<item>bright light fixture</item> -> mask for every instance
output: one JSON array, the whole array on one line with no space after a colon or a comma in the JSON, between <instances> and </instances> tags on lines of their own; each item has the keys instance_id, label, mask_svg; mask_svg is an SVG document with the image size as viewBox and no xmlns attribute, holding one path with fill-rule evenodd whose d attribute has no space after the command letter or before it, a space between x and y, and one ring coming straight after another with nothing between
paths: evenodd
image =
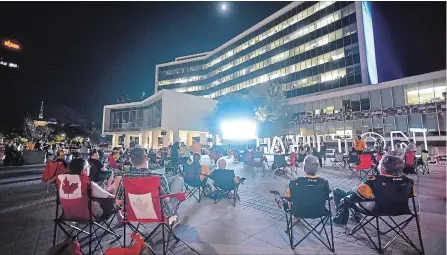
<instances>
[{"instance_id":1,"label":"bright light fixture","mask_svg":"<svg viewBox=\"0 0 447 255\"><path fill-rule=\"evenodd\" d=\"M221 5L221 10L225 11L227 9L227 5L224 3L222 4Z\"/></svg>"},{"instance_id":2,"label":"bright light fixture","mask_svg":"<svg viewBox=\"0 0 447 255\"><path fill-rule=\"evenodd\" d=\"M245 140L256 139L257 137L257 126L255 121L251 120L227 120L229 121L224 121L220 124L223 135L223 139L238 140Z\"/></svg>"}]
</instances>

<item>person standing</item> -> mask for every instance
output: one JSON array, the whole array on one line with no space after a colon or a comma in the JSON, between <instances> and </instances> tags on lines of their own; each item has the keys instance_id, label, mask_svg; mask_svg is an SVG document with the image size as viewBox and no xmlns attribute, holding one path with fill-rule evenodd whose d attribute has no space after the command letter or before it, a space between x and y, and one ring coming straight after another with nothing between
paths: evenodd
<instances>
[{"instance_id":1,"label":"person standing","mask_svg":"<svg viewBox=\"0 0 447 255\"><path fill-rule=\"evenodd\" d=\"M135 143L132 137L130 139L130 146L129 144L131 151L134 147L135 149Z\"/></svg>"},{"instance_id":2,"label":"person standing","mask_svg":"<svg viewBox=\"0 0 447 255\"><path fill-rule=\"evenodd\" d=\"M181 152L183 160L183 162L187 162L190 158L190 151L187 145L183 142L181 144Z\"/></svg>"},{"instance_id":3,"label":"person standing","mask_svg":"<svg viewBox=\"0 0 447 255\"><path fill-rule=\"evenodd\" d=\"M366 148L365 141L361 138L363 137L359 136L353 141L353 146L358 154L362 154L363 152Z\"/></svg>"},{"instance_id":4,"label":"person standing","mask_svg":"<svg viewBox=\"0 0 447 255\"><path fill-rule=\"evenodd\" d=\"M326 160L326 152L327 148L326 144L322 139L321 143L320 152L320 158L322 158L322 164L324 167ZM322 167L321 165L320 167Z\"/></svg>"},{"instance_id":5,"label":"person standing","mask_svg":"<svg viewBox=\"0 0 447 255\"><path fill-rule=\"evenodd\" d=\"M407 147L408 148L412 151L416 152L417 150L416 144L415 144L413 139L410 139L408 144Z\"/></svg>"}]
</instances>

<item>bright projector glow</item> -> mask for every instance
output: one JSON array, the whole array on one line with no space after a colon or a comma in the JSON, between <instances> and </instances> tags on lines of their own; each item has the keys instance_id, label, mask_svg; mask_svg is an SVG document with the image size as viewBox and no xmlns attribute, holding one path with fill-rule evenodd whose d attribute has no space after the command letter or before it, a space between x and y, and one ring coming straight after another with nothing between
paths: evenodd
<instances>
[{"instance_id":1,"label":"bright projector glow","mask_svg":"<svg viewBox=\"0 0 447 255\"><path fill-rule=\"evenodd\" d=\"M227 8L227 7L225 3L221 5L221 8L224 12Z\"/></svg>"},{"instance_id":2,"label":"bright projector glow","mask_svg":"<svg viewBox=\"0 0 447 255\"><path fill-rule=\"evenodd\" d=\"M256 139L257 137L257 126L255 121L247 120L232 120L230 121L223 121L221 124L221 128L223 135L223 139L238 140L245 140Z\"/></svg>"}]
</instances>

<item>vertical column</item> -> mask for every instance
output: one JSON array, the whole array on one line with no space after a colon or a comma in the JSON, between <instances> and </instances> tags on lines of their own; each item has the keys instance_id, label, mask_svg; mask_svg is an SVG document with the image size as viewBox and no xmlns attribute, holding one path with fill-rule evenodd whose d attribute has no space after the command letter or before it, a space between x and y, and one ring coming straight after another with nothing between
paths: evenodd
<instances>
[{"instance_id":1,"label":"vertical column","mask_svg":"<svg viewBox=\"0 0 447 255\"><path fill-rule=\"evenodd\" d=\"M128 134L126 134L124 140L124 148L128 148L130 145L130 135Z\"/></svg>"},{"instance_id":2,"label":"vertical column","mask_svg":"<svg viewBox=\"0 0 447 255\"><path fill-rule=\"evenodd\" d=\"M178 129L174 129L172 132L173 136L173 142L176 143L174 142L179 142L179 131Z\"/></svg>"}]
</instances>

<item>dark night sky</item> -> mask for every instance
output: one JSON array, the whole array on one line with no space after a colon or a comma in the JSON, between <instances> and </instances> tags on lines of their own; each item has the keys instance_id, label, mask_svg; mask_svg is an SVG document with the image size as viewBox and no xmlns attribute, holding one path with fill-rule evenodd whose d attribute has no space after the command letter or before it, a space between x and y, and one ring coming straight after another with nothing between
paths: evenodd
<instances>
[{"instance_id":1,"label":"dark night sky","mask_svg":"<svg viewBox=\"0 0 447 255\"><path fill-rule=\"evenodd\" d=\"M214 49L291 2L229 2L229 12L221 14L218 2L110 2L24 3L2 2L0 6L0 37L17 38L23 46L21 70L24 76L22 88L30 92L27 107L31 113L37 114L40 100L45 101L45 105L66 105L77 110L88 119L101 121L102 105L115 103L117 95L128 95L135 101L141 97L142 91L152 95L154 88L155 64L173 61L175 57L209 51ZM394 79L444 69L446 60L446 2L375 2L373 6L378 70L381 81Z\"/></svg>"}]
</instances>

